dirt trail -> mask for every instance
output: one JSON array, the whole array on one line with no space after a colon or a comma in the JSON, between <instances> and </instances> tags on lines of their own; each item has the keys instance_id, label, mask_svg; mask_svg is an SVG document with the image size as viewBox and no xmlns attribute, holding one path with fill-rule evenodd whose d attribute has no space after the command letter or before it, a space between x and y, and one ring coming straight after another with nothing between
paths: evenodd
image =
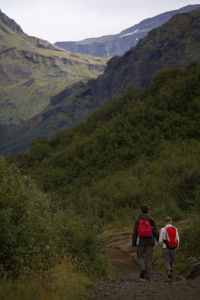
<instances>
[{"instance_id":1,"label":"dirt trail","mask_svg":"<svg viewBox=\"0 0 200 300\"><path fill-rule=\"evenodd\" d=\"M116 272L116 278L108 281L101 281L97 283L98 288L95 292L94 297L95 300L102 300L106 299L113 300L140 300L149 299L174 300L181 300L185 299L190 300L195 300L200 299L200 278L192 280L187 280L181 277L176 277L172 283L167 282L167 277L161 273L157 272L153 273L151 282L139 278L139 270L136 262L136 252L133 250L122 250L120 246L124 243L128 243L129 236L124 236L120 241L111 243L108 248L107 253L110 257L111 262Z\"/></svg>"}]
</instances>

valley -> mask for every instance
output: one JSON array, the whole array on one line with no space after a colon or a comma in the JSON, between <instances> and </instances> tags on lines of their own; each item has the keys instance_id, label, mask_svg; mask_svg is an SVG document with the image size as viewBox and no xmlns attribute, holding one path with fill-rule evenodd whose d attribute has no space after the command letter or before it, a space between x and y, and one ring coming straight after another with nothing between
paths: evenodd
<instances>
[{"instance_id":1,"label":"valley","mask_svg":"<svg viewBox=\"0 0 200 300\"><path fill-rule=\"evenodd\" d=\"M92 79L86 82L80 81L65 89L56 95L51 97L49 104L39 113L29 120L23 122L16 126L5 126L3 123L0 131L5 135L1 134L2 146L0 146L0 153L15 153L21 151L27 151L31 142L41 136L51 137L58 131L67 129L87 119L93 112L102 107L107 103L120 96L129 86L133 85L140 88L149 84L157 73L164 68L179 67L183 69L189 64L200 59L200 53L198 50L200 45L199 36L199 26L200 10L196 10L190 13L179 14L174 16L166 23L160 27L151 31L145 38L138 43L136 47L132 48L120 57L115 56L108 61L105 71L96 79Z\"/></svg>"},{"instance_id":2,"label":"valley","mask_svg":"<svg viewBox=\"0 0 200 300\"><path fill-rule=\"evenodd\" d=\"M193 11L175 15L161 26L152 30L140 41L121 56L114 56L110 60L67 52L38 38L27 36L15 22L0 11L0 82L0 276L0 298L20 300L35 299L40 300L133 299L197 299L199 294L200 258L200 217L200 53L200 8ZM134 221L139 214L144 203L150 205L150 213L161 229L167 214L171 216L179 231L181 241L175 263L175 276L171 285L166 280L161 248L156 245L153 258L153 273L152 282L138 278L139 269L137 264L136 249L131 247L131 235Z\"/></svg>"}]
</instances>

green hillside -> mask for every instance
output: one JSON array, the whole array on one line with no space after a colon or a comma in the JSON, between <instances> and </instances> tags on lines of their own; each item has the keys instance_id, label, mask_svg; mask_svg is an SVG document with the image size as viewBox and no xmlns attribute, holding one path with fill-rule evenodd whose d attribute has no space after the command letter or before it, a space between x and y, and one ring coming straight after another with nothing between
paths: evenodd
<instances>
[{"instance_id":1,"label":"green hillside","mask_svg":"<svg viewBox=\"0 0 200 300\"><path fill-rule=\"evenodd\" d=\"M172 216L175 222L187 219L192 220L186 227L181 228L181 246L179 252L180 261L179 272L189 272L189 257L200 257L199 239L195 239L199 232L200 192L200 173L199 169L200 159L200 87L199 83L200 75L200 64L191 64L184 71L178 68L164 70L154 78L152 84L143 89L130 88L125 94L94 114L85 122L69 130L58 133L50 139L41 138L32 144L30 154L19 154L13 159L25 176L31 176L45 192L52 196L52 208L60 207L66 212L72 209L73 213L77 216L81 216L93 222L88 228L88 233L95 228L100 228L99 224L116 220L132 220L143 203L149 203L153 215L160 223L167 214ZM69 227L67 240L73 231L73 246L81 237L78 229L74 233L73 228ZM94 257L93 264L99 267L106 267L103 258L99 265ZM92 245L90 255L94 255L97 250L91 240ZM82 251L79 247L78 257L82 257ZM70 248L71 253L76 253L75 248ZM93 230L93 239L95 234Z\"/></svg>"},{"instance_id":2,"label":"green hillside","mask_svg":"<svg viewBox=\"0 0 200 300\"><path fill-rule=\"evenodd\" d=\"M181 67L165 68L152 78L150 83L142 87L130 86L119 96L114 99L114 94L120 82L113 75L113 82L107 81L108 94L103 83L106 76L111 76L110 67L119 61L117 57L108 64L107 70L97 81L93 80L87 84L80 82L51 99L51 107L39 115L37 121L32 120L17 127L0 124L1 149L19 150L18 145L24 145L24 134L28 125L29 140L44 131L43 124L48 125L46 129L57 128L59 118L60 130L66 125L65 115L69 113L74 123L81 119L100 106L99 91L106 96L113 94L105 104L84 121L70 129L57 132L52 138L41 137L31 144L30 152L0 157L0 298L7 300L11 299L81 299L90 299L90 290L95 287L89 282L88 278L104 280L110 276L110 265L105 252L102 234L106 224L108 230L104 234L104 238L120 250L119 243L133 252L128 239L131 235L133 221L138 214L143 203L149 203L152 214L161 228L165 215L171 215L179 230L181 242L176 260L176 274L185 276L190 274L190 261L197 262L198 268L200 253L200 221L199 217L200 209L200 61L184 64L199 55L192 57L198 49L198 28L200 11L190 15L184 15L166 26L173 28L174 36L165 34L170 38L167 49L168 57L163 55L159 61L164 64L165 58L172 63L177 50ZM158 246L154 254L153 267L162 272L161 256L157 254L161 250ZM150 46L143 40L139 45L149 50L140 57L148 57ZM130 63L128 59L139 48L134 48L121 59ZM66 105L68 96L73 103L74 88L78 89L73 105ZM128 72L128 65L121 64L114 70L123 70L123 65ZM160 284L157 279L153 282L148 282L152 293L152 284ZM179 283L182 290L182 282L194 284L190 279ZM163 26L159 36L164 36ZM85 107L84 115L79 112ZM39 51L51 51L55 50L41 49ZM185 26L187 20L191 26ZM125 72L127 78L132 76ZM152 38L158 36L152 33ZM58 57L63 53L58 51ZM150 59L148 66L152 67ZM90 86L91 90L84 88ZM84 106L79 105L84 101ZM187 28L191 29L189 34Z\"/></svg>"},{"instance_id":3,"label":"green hillside","mask_svg":"<svg viewBox=\"0 0 200 300\"><path fill-rule=\"evenodd\" d=\"M155 77L151 85L143 89L130 88L128 92L118 99L92 115L87 121L69 130L61 132L50 139L42 138L32 144L30 154L19 154L19 162L25 173L30 175L42 185L45 191L55 192L62 197L63 201L71 201L84 209L92 208L98 216L105 218L111 218L121 209L134 209L139 207L144 201L148 201L158 216L171 212L177 219L191 211L199 210L199 194L200 174L198 165L200 161L200 87L199 83L200 73L200 64L192 64L184 71L178 68L174 68L163 71Z\"/></svg>"},{"instance_id":4,"label":"green hillside","mask_svg":"<svg viewBox=\"0 0 200 300\"><path fill-rule=\"evenodd\" d=\"M81 275L106 278L110 272L109 262L105 255L100 235L105 223L109 229L109 239L113 242L123 232L126 236L126 243L124 247L131 249L127 241L128 234L131 238L132 221L137 215L142 204L146 202L150 205L152 214L161 225L165 215L171 215L175 223L179 223L181 243L176 261L176 273L183 275L190 274L190 257L198 262L200 255L199 231L200 193L200 173L199 169L200 157L200 64L195 63L188 66L184 71L178 68L164 70L154 78L152 84L143 89L130 88L124 95L93 114L87 121L71 129L58 133L50 139L41 138L32 144L30 153L7 157L7 161L0 159L0 202L1 206L0 221L1 238L0 249L1 283L0 294L10 299L8 295L20 295L18 299L32 298L54 293L63 295L53 299L73 299L89 299L89 295L80 291L83 286L89 290L89 283L79 279ZM155 252L154 257L155 266L160 269L161 258ZM8 282L8 277L16 279ZM123 231L125 224L128 231Z\"/></svg>"},{"instance_id":5,"label":"green hillside","mask_svg":"<svg viewBox=\"0 0 200 300\"><path fill-rule=\"evenodd\" d=\"M0 148L1 153L16 152L23 150L27 150L30 142L40 136L52 136L56 131L71 127L85 119L98 108L102 107L105 102L110 101L117 97L130 85L141 87L150 83L152 77L160 70L164 68L177 66L184 69L188 63L200 60L200 54L199 50L200 44L199 38L200 22L200 9L189 13L180 14L171 18L169 22L160 27L150 32L145 39L141 40L136 47L132 48L121 57L114 57L108 61L106 71L95 80L90 80L86 83L83 82L75 84L71 87L66 89L51 99L49 106L40 114L31 120L23 123L16 128L5 128L5 134L6 138Z\"/></svg>"},{"instance_id":6,"label":"green hillside","mask_svg":"<svg viewBox=\"0 0 200 300\"><path fill-rule=\"evenodd\" d=\"M0 78L1 85L0 90L0 119L1 124L15 124L21 121L29 119L42 111L50 102L51 97L55 95L65 88L80 80L86 80L90 78L96 77L103 71L106 61L98 58L92 58L88 56L77 55L63 51L47 42L34 37L27 36L16 23L1 12L0 13Z\"/></svg>"}]
</instances>

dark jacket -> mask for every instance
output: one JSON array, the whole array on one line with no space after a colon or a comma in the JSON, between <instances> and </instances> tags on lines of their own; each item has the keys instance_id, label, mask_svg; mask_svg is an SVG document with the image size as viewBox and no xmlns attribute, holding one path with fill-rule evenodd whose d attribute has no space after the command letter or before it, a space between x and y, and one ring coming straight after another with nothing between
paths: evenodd
<instances>
[{"instance_id":1,"label":"dark jacket","mask_svg":"<svg viewBox=\"0 0 200 300\"><path fill-rule=\"evenodd\" d=\"M157 225L153 218L148 214L146 214L142 213L136 220L134 226L132 237L132 247L137 246L136 243L138 232L138 227L140 219L149 220L150 223L152 228L152 237L150 237L140 238L139 245L140 246L145 246L150 245L154 246L155 244L155 238L158 242L159 238L159 234Z\"/></svg>"}]
</instances>

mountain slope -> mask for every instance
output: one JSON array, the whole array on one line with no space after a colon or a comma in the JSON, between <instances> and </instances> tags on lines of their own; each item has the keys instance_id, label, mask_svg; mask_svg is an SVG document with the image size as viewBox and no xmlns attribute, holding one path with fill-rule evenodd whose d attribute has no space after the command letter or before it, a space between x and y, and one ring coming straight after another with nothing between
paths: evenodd
<instances>
[{"instance_id":1,"label":"mountain slope","mask_svg":"<svg viewBox=\"0 0 200 300\"><path fill-rule=\"evenodd\" d=\"M121 57L115 57L110 60L104 73L95 80L91 80L86 83L80 82L71 87L66 89L56 96L51 98L51 104L40 114L28 121L23 123L16 127L3 127L1 131L4 132L5 140L1 139L3 142L0 148L1 153L12 152L17 152L27 148L31 141L40 136L51 136L58 130L68 128L85 119L98 108L103 106L106 101L110 101L119 96L122 90L126 89L129 85L133 84L140 87L150 83L151 77L164 68L178 66L181 68L185 68L187 64L195 60L200 61L200 51L199 53L200 43L199 35L200 27L200 9L187 14L180 14L173 17L169 22L150 32L146 38L140 41L136 47L131 49Z\"/></svg>"},{"instance_id":2,"label":"mountain slope","mask_svg":"<svg viewBox=\"0 0 200 300\"><path fill-rule=\"evenodd\" d=\"M87 121L66 131L60 132L50 139L40 138L32 144L30 152L26 154L18 154L19 164L27 174L35 178L43 187L47 191L61 195L63 203L76 203L78 209L93 209L95 215L104 218L115 215L122 209L126 210L138 208L146 198L159 217L173 213L174 217L180 217L182 212L188 213L192 211L197 213L200 208L199 204L200 196L199 192L200 172L199 168L200 158L200 63L193 63L184 70L173 68L161 71L154 79L152 83L143 89L131 88L122 96L107 105L89 117Z\"/></svg>"},{"instance_id":3,"label":"mountain slope","mask_svg":"<svg viewBox=\"0 0 200 300\"><path fill-rule=\"evenodd\" d=\"M0 123L5 124L11 123L15 124L28 119L34 116L43 110L50 102L50 98L66 87L77 81L95 77L101 73L104 69L105 61L99 58L93 58L88 56L78 55L62 51L58 48L45 41L27 35L22 31L21 27L0 11L0 80L1 84L0 91Z\"/></svg>"},{"instance_id":4,"label":"mountain slope","mask_svg":"<svg viewBox=\"0 0 200 300\"><path fill-rule=\"evenodd\" d=\"M190 12L191 11L200 8L200 5L189 5L180 9L172 11L167 12L156 16L152 18L146 19L139 23L125 30L118 34L114 35L105 36L98 38L86 39L82 41L76 42L57 42L54 44L67 50L76 53L86 54L101 57L110 57L116 55L121 55L130 48L136 45L140 39L144 38L152 29L160 26L166 22L174 15L178 13Z\"/></svg>"}]
</instances>

